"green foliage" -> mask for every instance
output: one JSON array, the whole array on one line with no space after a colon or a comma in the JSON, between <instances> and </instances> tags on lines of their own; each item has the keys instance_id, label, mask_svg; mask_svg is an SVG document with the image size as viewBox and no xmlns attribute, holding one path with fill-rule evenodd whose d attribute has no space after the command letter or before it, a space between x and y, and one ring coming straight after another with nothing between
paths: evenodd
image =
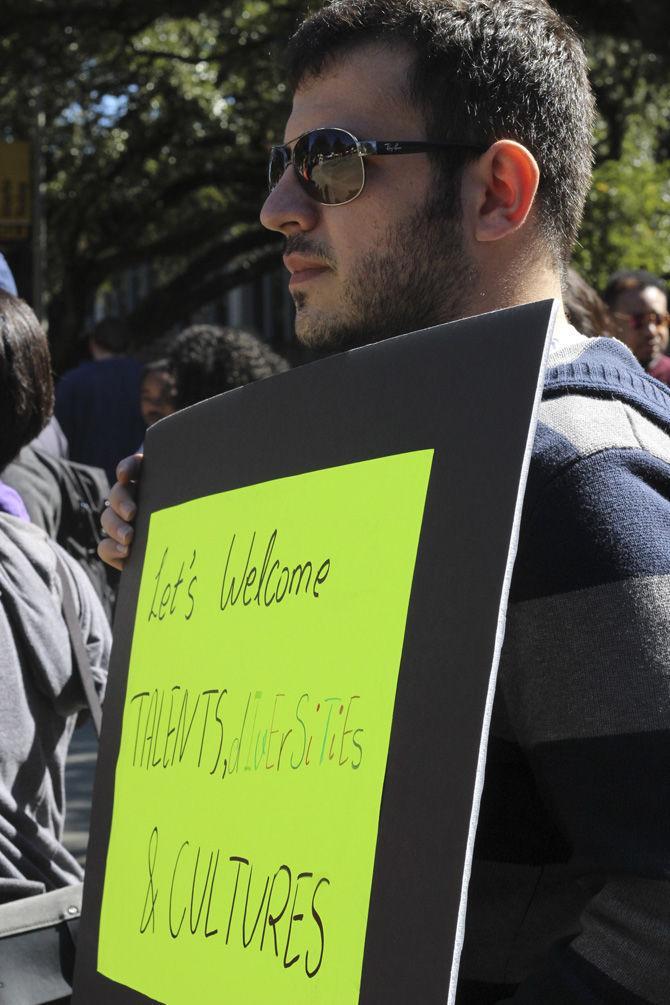
<instances>
[{"instance_id":1,"label":"green foliage","mask_svg":"<svg viewBox=\"0 0 670 1005\"><path fill-rule=\"evenodd\" d=\"M670 275L670 160L668 156L668 135L670 119L670 86L667 82L667 62L637 42L594 35L590 40L592 74L600 115L597 134L594 180L575 258L576 266L595 287L602 290L609 275L617 269L642 267L661 275Z\"/></svg>"},{"instance_id":2,"label":"green foliage","mask_svg":"<svg viewBox=\"0 0 670 1005\"><path fill-rule=\"evenodd\" d=\"M642 154L636 136L638 123L631 122L622 147L622 157L618 160L607 160L597 167L584 223L575 257L577 266L596 288L603 289L610 274L620 268L645 268L660 275L670 274L670 161L657 163L648 155Z\"/></svg>"},{"instance_id":3,"label":"green foliage","mask_svg":"<svg viewBox=\"0 0 670 1005\"><path fill-rule=\"evenodd\" d=\"M57 364L62 362L80 334L96 291L120 280L128 268L150 263L154 286L131 317L140 339L151 339L238 284L278 264L278 242L258 224L258 211L264 197L266 146L282 132L288 97L281 79L281 52L307 0L3 0L0 11L0 128L5 137L29 138L41 112L47 191L49 320ZM577 267L599 288L613 269L630 265L670 274L670 6L663 0L555 0L560 11L575 17L586 33L600 113L595 179L576 255Z\"/></svg>"},{"instance_id":4,"label":"green foliage","mask_svg":"<svg viewBox=\"0 0 670 1005\"><path fill-rule=\"evenodd\" d=\"M282 131L288 97L279 73L279 53L300 11L286 0L190 4L124 3L79 2L69 5L27 0L16 10L0 49L7 58L0 71L0 106L8 134L29 136L37 109L44 110L49 248L50 329L57 357L63 357L80 332L96 290L134 266L150 263L156 287L130 318L140 339L149 339L177 323L187 321L193 311L223 295L226 290L278 263L278 243L258 224L258 211L264 196L267 146Z\"/></svg>"}]
</instances>

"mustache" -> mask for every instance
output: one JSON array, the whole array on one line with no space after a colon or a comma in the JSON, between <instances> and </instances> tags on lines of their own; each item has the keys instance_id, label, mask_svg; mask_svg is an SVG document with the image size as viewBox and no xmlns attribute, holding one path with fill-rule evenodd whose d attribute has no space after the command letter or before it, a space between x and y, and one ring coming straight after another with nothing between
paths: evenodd
<instances>
[{"instance_id":1,"label":"mustache","mask_svg":"<svg viewBox=\"0 0 670 1005\"><path fill-rule=\"evenodd\" d=\"M336 260L331 250L323 242L315 241L302 234L289 235L286 239L284 255L295 253L303 254L311 258L319 260L332 269L336 270Z\"/></svg>"}]
</instances>

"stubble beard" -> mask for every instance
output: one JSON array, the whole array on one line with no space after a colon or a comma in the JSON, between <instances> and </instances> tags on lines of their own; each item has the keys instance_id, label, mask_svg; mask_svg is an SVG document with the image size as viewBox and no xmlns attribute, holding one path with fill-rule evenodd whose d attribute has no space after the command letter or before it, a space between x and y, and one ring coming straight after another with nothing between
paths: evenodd
<instances>
[{"instance_id":1,"label":"stubble beard","mask_svg":"<svg viewBox=\"0 0 670 1005\"><path fill-rule=\"evenodd\" d=\"M461 318L466 315L476 280L476 270L465 252L459 211L446 213L444 204L434 200L390 227L381 247L364 255L357 264L356 274L343 287L339 317L309 311L308 295L299 290L295 292L296 332L300 341L310 347L342 351Z\"/></svg>"}]
</instances>

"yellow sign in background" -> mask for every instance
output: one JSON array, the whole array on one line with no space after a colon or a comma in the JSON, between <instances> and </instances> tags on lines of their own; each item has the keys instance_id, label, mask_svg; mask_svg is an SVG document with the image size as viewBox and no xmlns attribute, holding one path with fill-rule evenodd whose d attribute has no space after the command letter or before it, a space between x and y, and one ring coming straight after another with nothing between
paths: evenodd
<instances>
[{"instance_id":1,"label":"yellow sign in background","mask_svg":"<svg viewBox=\"0 0 670 1005\"><path fill-rule=\"evenodd\" d=\"M31 221L30 156L30 143L15 141L10 143L0 142L0 241L23 240L28 238Z\"/></svg>"},{"instance_id":2,"label":"yellow sign in background","mask_svg":"<svg viewBox=\"0 0 670 1005\"><path fill-rule=\"evenodd\" d=\"M98 955L99 972L166 1005L267 1005L355 1005L358 1000L381 799L406 618L433 452L428 449L314 472L198 499L152 514L135 624L115 788L113 816L104 887Z\"/></svg>"}]
</instances>

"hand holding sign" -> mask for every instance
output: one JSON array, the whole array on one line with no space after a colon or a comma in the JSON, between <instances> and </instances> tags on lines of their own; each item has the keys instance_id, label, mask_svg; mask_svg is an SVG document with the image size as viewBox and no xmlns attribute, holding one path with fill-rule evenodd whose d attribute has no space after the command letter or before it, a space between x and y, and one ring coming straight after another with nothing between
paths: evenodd
<instances>
[{"instance_id":1,"label":"hand holding sign","mask_svg":"<svg viewBox=\"0 0 670 1005\"><path fill-rule=\"evenodd\" d=\"M117 467L117 481L110 492L109 505L103 512L101 519L102 528L107 536L100 543L98 547L99 557L108 564L122 571L128 558L134 532L133 523L136 513L135 490L141 471L143 455L138 453L122 460Z\"/></svg>"}]
</instances>

